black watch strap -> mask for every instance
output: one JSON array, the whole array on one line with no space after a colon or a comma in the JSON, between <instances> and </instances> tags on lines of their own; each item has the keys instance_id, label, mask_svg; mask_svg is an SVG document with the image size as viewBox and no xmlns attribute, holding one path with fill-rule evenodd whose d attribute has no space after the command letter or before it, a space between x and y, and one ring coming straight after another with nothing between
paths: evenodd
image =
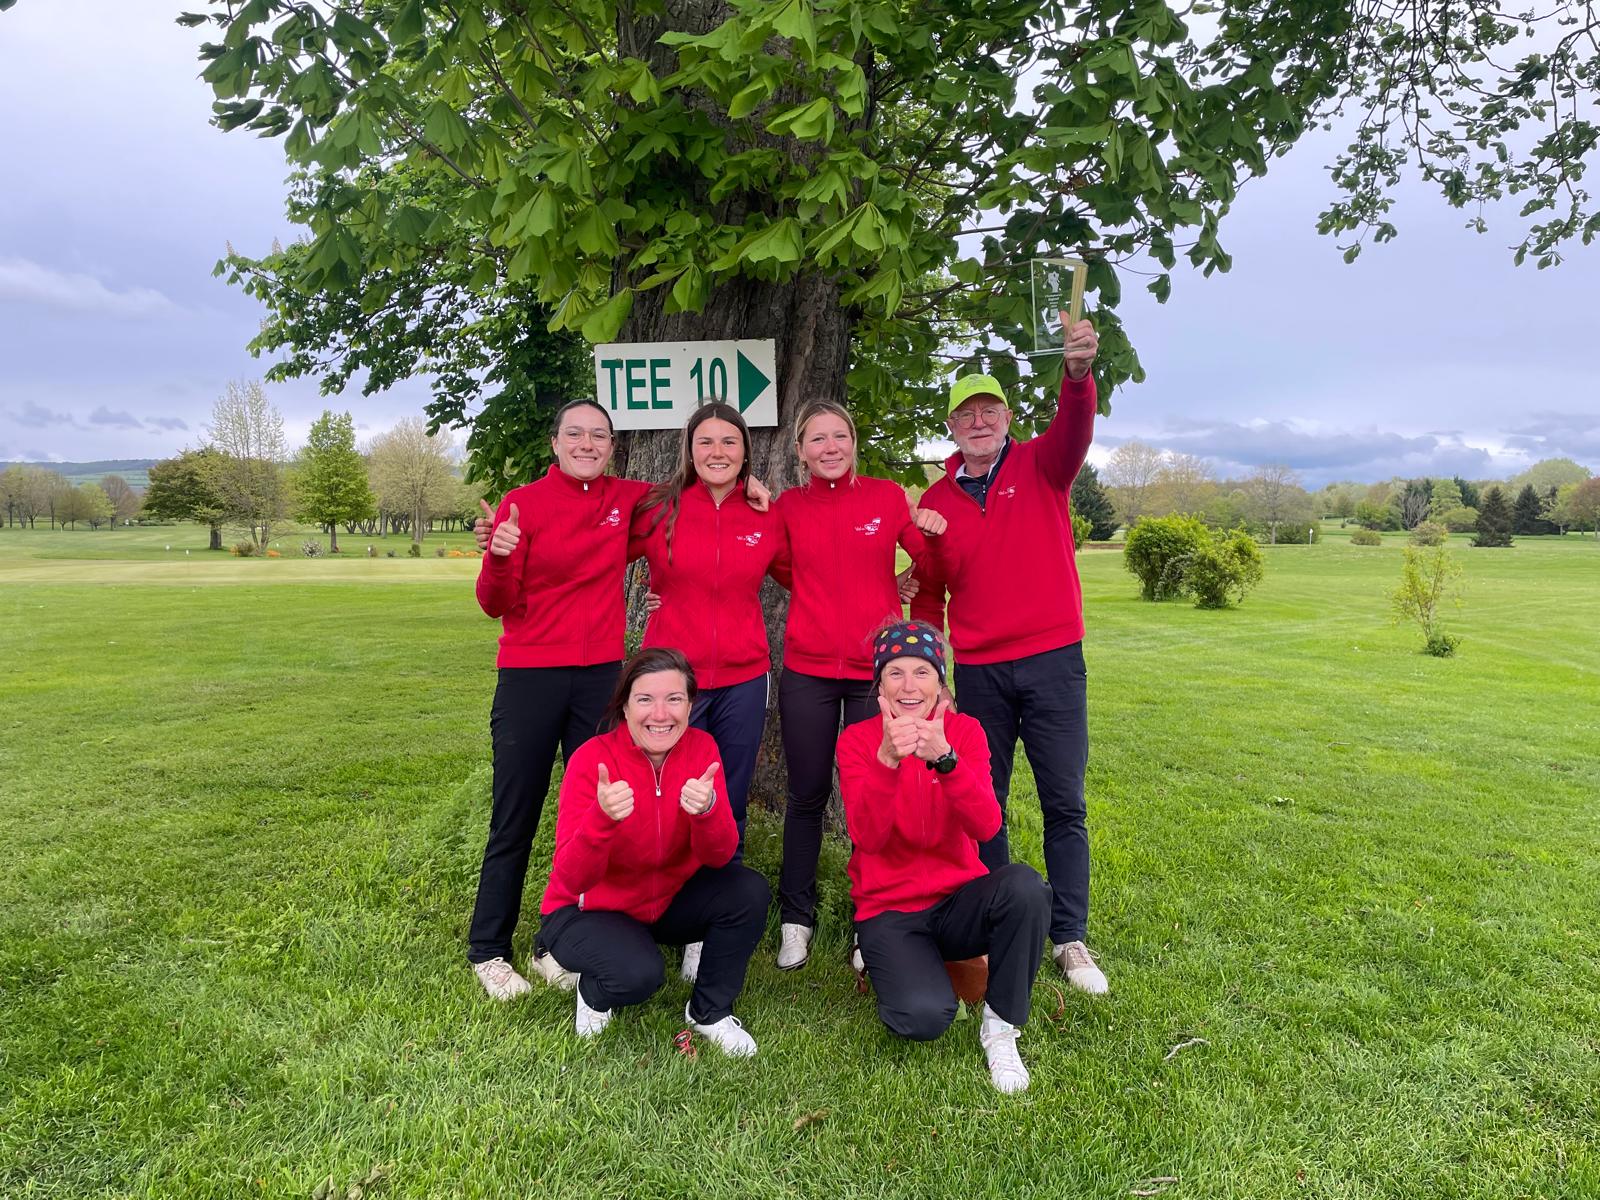
<instances>
[{"instance_id":1,"label":"black watch strap","mask_svg":"<svg viewBox=\"0 0 1600 1200\"><path fill-rule=\"evenodd\" d=\"M952 748L939 758L928 762L928 768L942 775L947 775L953 772L958 762L958 757Z\"/></svg>"}]
</instances>

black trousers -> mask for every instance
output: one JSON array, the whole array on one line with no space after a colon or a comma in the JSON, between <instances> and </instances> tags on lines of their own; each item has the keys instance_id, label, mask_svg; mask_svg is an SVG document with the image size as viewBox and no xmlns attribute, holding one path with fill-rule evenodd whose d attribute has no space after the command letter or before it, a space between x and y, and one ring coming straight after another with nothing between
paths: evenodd
<instances>
[{"instance_id":1,"label":"black trousers","mask_svg":"<svg viewBox=\"0 0 1600 1200\"><path fill-rule=\"evenodd\" d=\"M873 681L825 678L784 669L779 688L780 725L787 770L787 798L783 830L782 859L779 881L779 903L782 922L815 926L817 900L816 878L827 805L833 789L836 744L842 726L861 721L879 713Z\"/></svg>"},{"instance_id":2,"label":"black trousers","mask_svg":"<svg viewBox=\"0 0 1600 1200\"><path fill-rule=\"evenodd\" d=\"M993 786L1003 812L1007 802L1016 745L1019 735L1032 768L1043 815L1043 847L1046 872L1052 895L1050 937L1058 943L1084 939L1086 933L1090 883L1090 853L1086 824L1084 778L1088 755L1086 673L1081 643L1004 663L954 666L955 691L961 711L977 719L985 730L990 751ZM980 847L980 855L991 871L1011 861L1004 822L997 836Z\"/></svg>"},{"instance_id":3,"label":"black trousers","mask_svg":"<svg viewBox=\"0 0 1600 1200\"><path fill-rule=\"evenodd\" d=\"M586 1003L597 1011L642 1003L662 987L666 973L659 944L680 945L703 940L704 946L689 1009L695 1021L707 1025L728 1016L743 986L749 962L765 930L771 890L763 876L738 862L718 868L702 868L689 878L657 921L648 925L625 913L583 910L572 904L544 916L540 934L547 948L566 969L580 974L578 987Z\"/></svg>"},{"instance_id":4,"label":"black trousers","mask_svg":"<svg viewBox=\"0 0 1600 1200\"><path fill-rule=\"evenodd\" d=\"M559 745L565 762L595 732L620 673L620 662L586 667L560 668L500 668L490 721L493 749L493 799L491 817L469 937L469 961L476 963L499 957L511 960L513 935L519 918L528 864Z\"/></svg>"},{"instance_id":5,"label":"black trousers","mask_svg":"<svg viewBox=\"0 0 1600 1200\"><path fill-rule=\"evenodd\" d=\"M756 678L741 683L699 691L692 709L690 724L710 734L717 744L721 758L721 771L730 806L739 831L739 847L735 857L742 857L748 798L765 725L770 674L764 673Z\"/></svg>"},{"instance_id":6,"label":"black trousers","mask_svg":"<svg viewBox=\"0 0 1600 1200\"><path fill-rule=\"evenodd\" d=\"M915 1040L930 1040L942 1034L957 1014L957 999L943 963L988 954L987 1004L1004 1020L1021 1027L1027 1020L1031 990L1040 966L1049 912L1048 891L1035 869L1025 864L1009 864L965 884L931 908L918 912L886 912L856 923L861 952L876 996L879 1016L893 1033Z\"/></svg>"}]
</instances>

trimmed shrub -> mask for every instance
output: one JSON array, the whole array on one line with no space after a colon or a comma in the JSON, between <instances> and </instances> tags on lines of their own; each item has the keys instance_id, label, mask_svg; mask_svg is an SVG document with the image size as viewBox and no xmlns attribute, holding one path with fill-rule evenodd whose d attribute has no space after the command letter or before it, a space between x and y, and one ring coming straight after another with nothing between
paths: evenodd
<instances>
[{"instance_id":1,"label":"trimmed shrub","mask_svg":"<svg viewBox=\"0 0 1600 1200\"><path fill-rule=\"evenodd\" d=\"M301 549L304 556L310 558L320 557L324 552L324 548L321 542L312 540L303 543Z\"/></svg>"},{"instance_id":2,"label":"trimmed shrub","mask_svg":"<svg viewBox=\"0 0 1600 1200\"><path fill-rule=\"evenodd\" d=\"M1409 539L1412 545L1419 546L1438 546L1445 543L1449 535L1448 529L1442 524L1432 521L1423 521L1414 528Z\"/></svg>"},{"instance_id":3,"label":"trimmed shrub","mask_svg":"<svg viewBox=\"0 0 1600 1200\"><path fill-rule=\"evenodd\" d=\"M422 552L420 544L413 542L409 545L407 553L409 557L418 558L422 557Z\"/></svg>"},{"instance_id":4,"label":"trimmed shrub","mask_svg":"<svg viewBox=\"0 0 1600 1200\"><path fill-rule=\"evenodd\" d=\"M1458 636L1437 632L1428 636L1425 646L1425 653L1437 657L1448 657L1453 656L1460 641Z\"/></svg>"},{"instance_id":5,"label":"trimmed shrub","mask_svg":"<svg viewBox=\"0 0 1600 1200\"><path fill-rule=\"evenodd\" d=\"M1092 522L1086 517L1075 514L1072 514L1072 520L1073 537L1075 550L1081 550L1089 539L1092 528Z\"/></svg>"},{"instance_id":6,"label":"trimmed shrub","mask_svg":"<svg viewBox=\"0 0 1600 1200\"><path fill-rule=\"evenodd\" d=\"M1181 594L1182 572L1174 576L1170 569L1174 563L1211 544L1211 533L1201 521L1192 517L1176 515L1160 518L1141 517L1127 534L1124 549L1124 566L1140 580L1142 598L1153 601L1171 598Z\"/></svg>"},{"instance_id":7,"label":"trimmed shrub","mask_svg":"<svg viewBox=\"0 0 1600 1200\"><path fill-rule=\"evenodd\" d=\"M1349 540L1352 545L1367 546L1377 546L1382 544L1382 536L1378 531L1367 528L1359 528L1352 533Z\"/></svg>"},{"instance_id":8,"label":"trimmed shrub","mask_svg":"<svg viewBox=\"0 0 1600 1200\"><path fill-rule=\"evenodd\" d=\"M1194 598L1196 608L1220 609L1239 602L1264 577L1264 564L1255 539L1244 530L1236 530L1214 537L1173 566L1182 574L1181 590Z\"/></svg>"},{"instance_id":9,"label":"trimmed shrub","mask_svg":"<svg viewBox=\"0 0 1600 1200\"><path fill-rule=\"evenodd\" d=\"M252 557L258 553L258 546L253 541L241 541L234 544L230 549L231 555L239 557Z\"/></svg>"},{"instance_id":10,"label":"trimmed shrub","mask_svg":"<svg viewBox=\"0 0 1600 1200\"><path fill-rule=\"evenodd\" d=\"M396 552L391 549L386 552L385 557L392 559L396 557Z\"/></svg>"}]
</instances>

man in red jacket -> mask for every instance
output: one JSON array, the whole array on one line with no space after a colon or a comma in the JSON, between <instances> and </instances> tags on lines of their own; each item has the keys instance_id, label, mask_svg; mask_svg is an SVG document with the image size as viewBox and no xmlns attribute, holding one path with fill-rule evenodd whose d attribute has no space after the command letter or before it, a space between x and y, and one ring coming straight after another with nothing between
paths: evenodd
<instances>
[{"instance_id":1,"label":"man in red jacket","mask_svg":"<svg viewBox=\"0 0 1600 1200\"><path fill-rule=\"evenodd\" d=\"M981 374L957 379L951 390L947 428L958 449L947 461L945 476L928 488L919 505L945 515L948 524L936 563L918 571L920 589L911 606L911 617L944 628L947 596L956 695L963 711L981 722L987 736L995 794L1004 808L1019 733L1034 773L1043 815L1044 858L1052 896L1050 932L1055 960L1071 984L1089 993L1105 993L1108 982L1085 945L1089 894L1090 860L1083 784L1088 748L1081 589L1075 563L1068 493L1091 443L1097 396L1091 369L1098 345L1095 330L1087 319L1071 325L1063 314L1065 370L1056 414L1042 435L1026 442L1009 436L1010 411L998 381ZM979 851L984 864L995 871L1010 861L1005 824Z\"/></svg>"}]
</instances>

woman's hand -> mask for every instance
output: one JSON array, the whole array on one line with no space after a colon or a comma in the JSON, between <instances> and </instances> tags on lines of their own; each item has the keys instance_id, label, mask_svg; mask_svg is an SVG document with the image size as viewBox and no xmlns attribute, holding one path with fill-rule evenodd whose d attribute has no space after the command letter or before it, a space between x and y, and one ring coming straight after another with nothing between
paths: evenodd
<instances>
[{"instance_id":1,"label":"woman's hand","mask_svg":"<svg viewBox=\"0 0 1600 1200\"><path fill-rule=\"evenodd\" d=\"M903 759L916 753L918 745L918 719L909 715L895 715L888 700L880 694L879 704L883 722L883 739L878 754L880 762L889 767L897 767Z\"/></svg>"},{"instance_id":2,"label":"woman's hand","mask_svg":"<svg viewBox=\"0 0 1600 1200\"><path fill-rule=\"evenodd\" d=\"M680 797L680 807L691 816L701 815L709 811L716 799L716 795L713 781L720 767L720 762L713 762L701 776L685 782Z\"/></svg>"},{"instance_id":3,"label":"woman's hand","mask_svg":"<svg viewBox=\"0 0 1600 1200\"><path fill-rule=\"evenodd\" d=\"M916 728L915 754L919 759L930 763L947 755L951 749L944 732L943 718L949 707L949 699L941 695L931 716L927 720L913 718Z\"/></svg>"},{"instance_id":4,"label":"woman's hand","mask_svg":"<svg viewBox=\"0 0 1600 1200\"><path fill-rule=\"evenodd\" d=\"M631 815L634 810L633 792L631 786L625 781L614 783L610 781L607 767L602 763L598 769L597 799L602 810L614 821L620 821Z\"/></svg>"},{"instance_id":5,"label":"woman's hand","mask_svg":"<svg viewBox=\"0 0 1600 1200\"><path fill-rule=\"evenodd\" d=\"M519 514L517 504L512 502L507 518L495 527L489 543L490 554L503 557L508 556L513 552L520 540Z\"/></svg>"},{"instance_id":6,"label":"woman's hand","mask_svg":"<svg viewBox=\"0 0 1600 1200\"><path fill-rule=\"evenodd\" d=\"M643 605L643 610L647 616L656 612L661 606L662 602L659 594L647 590L644 596Z\"/></svg>"},{"instance_id":7,"label":"woman's hand","mask_svg":"<svg viewBox=\"0 0 1600 1200\"><path fill-rule=\"evenodd\" d=\"M908 604L913 600L920 590L920 582L915 578L914 567L909 567L896 575L896 581L899 598L902 603Z\"/></svg>"},{"instance_id":8,"label":"woman's hand","mask_svg":"<svg viewBox=\"0 0 1600 1200\"><path fill-rule=\"evenodd\" d=\"M746 479L746 491L747 501L753 510L763 514L769 510L772 498L771 493L759 479L751 475Z\"/></svg>"}]
</instances>

